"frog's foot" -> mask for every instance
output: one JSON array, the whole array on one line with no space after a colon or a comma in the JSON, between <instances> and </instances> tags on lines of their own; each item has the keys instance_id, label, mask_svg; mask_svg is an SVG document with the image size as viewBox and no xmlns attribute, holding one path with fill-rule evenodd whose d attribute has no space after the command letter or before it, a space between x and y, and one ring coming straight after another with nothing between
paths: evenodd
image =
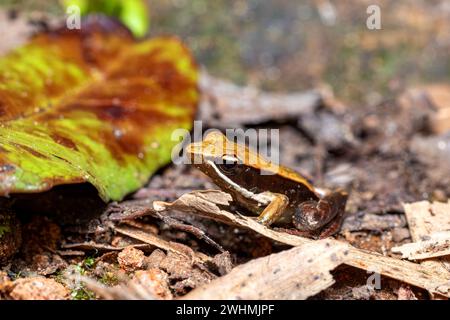
<instances>
[{"instance_id":1,"label":"frog's foot","mask_svg":"<svg viewBox=\"0 0 450 320\"><path fill-rule=\"evenodd\" d=\"M295 212L293 216L293 225L299 230L305 232L311 232L311 235L316 238L323 238L331 235L335 233L339 230L345 211L345 207L348 196L346 192L341 191L337 191L324 196L323 198L318 201L307 201L300 204Z\"/></svg>"},{"instance_id":2,"label":"frog's foot","mask_svg":"<svg viewBox=\"0 0 450 320\"><path fill-rule=\"evenodd\" d=\"M345 210L341 210L331 221L316 233L312 236L317 239L321 239L326 238L335 234L340 230L345 214Z\"/></svg>"},{"instance_id":3,"label":"frog's foot","mask_svg":"<svg viewBox=\"0 0 450 320\"><path fill-rule=\"evenodd\" d=\"M265 226L269 226L273 223L277 221L283 214L289 202L288 197L282 194L274 193L264 193L271 197L271 201L265 208L259 216L258 215L257 221Z\"/></svg>"}]
</instances>

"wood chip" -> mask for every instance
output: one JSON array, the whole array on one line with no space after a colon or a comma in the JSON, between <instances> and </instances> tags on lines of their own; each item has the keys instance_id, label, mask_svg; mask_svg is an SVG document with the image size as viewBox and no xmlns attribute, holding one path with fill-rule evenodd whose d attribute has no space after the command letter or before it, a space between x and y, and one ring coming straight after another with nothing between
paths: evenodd
<instances>
[{"instance_id":1,"label":"wood chip","mask_svg":"<svg viewBox=\"0 0 450 320\"><path fill-rule=\"evenodd\" d=\"M314 242L313 240L289 234L272 230L258 223L254 218L232 213L222 208L226 208L232 200L230 195L218 190L205 190L192 192L184 195L175 201L171 203L156 201L153 204L154 209L162 213L166 210L177 210L194 214L244 228L250 229L264 236L276 241L293 246L301 246L301 245ZM448 291L448 274L446 270L440 270L414 263L384 256L377 253L364 250L353 247L346 243L336 240L329 240L348 246L348 257L344 264L370 271L375 271L386 276L396 279L415 286L427 289L432 293L443 295L450 297L450 291Z\"/></svg>"},{"instance_id":2,"label":"wood chip","mask_svg":"<svg viewBox=\"0 0 450 320\"><path fill-rule=\"evenodd\" d=\"M392 252L401 253L403 258L411 260L418 260L437 257L443 256L450 255L450 232L441 232L430 235L430 240L428 240L411 243L404 244L404 245L392 248Z\"/></svg>"},{"instance_id":3,"label":"wood chip","mask_svg":"<svg viewBox=\"0 0 450 320\"><path fill-rule=\"evenodd\" d=\"M431 203L427 201L417 202L403 205L413 241L427 240L431 234L443 231L450 231L450 200L448 203L436 202Z\"/></svg>"},{"instance_id":4,"label":"wood chip","mask_svg":"<svg viewBox=\"0 0 450 320\"><path fill-rule=\"evenodd\" d=\"M440 202L435 202L431 203L427 201L422 201L408 204L404 204L404 208L412 239L415 242L426 241L430 239L430 235L450 230L450 200L448 203ZM436 273L440 273L447 279L447 283L439 286L439 292L443 292L450 289L450 284L448 280L450 277L450 256L445 256L447 257L435 258L421 262L421 265L431 270Z\"/></svg>"},{"instance_id":5,"label":"wood chip","mask_svg":"<svg viewBox=\"0 0 450 320\"><path fill-rule=\"evenodd\" d=\"M199 300L208 299L223 299L227 300L246 299L257 300L272 299L305 299L316 294L330 286L335 282L330 271L343 262L348 251L346 245L328 240L322 240L309 243L278 253L252 260L235 268L228 274L214 280L206 286L195 289L182 298L187 299Z\"/></svg>"}]
</instances>

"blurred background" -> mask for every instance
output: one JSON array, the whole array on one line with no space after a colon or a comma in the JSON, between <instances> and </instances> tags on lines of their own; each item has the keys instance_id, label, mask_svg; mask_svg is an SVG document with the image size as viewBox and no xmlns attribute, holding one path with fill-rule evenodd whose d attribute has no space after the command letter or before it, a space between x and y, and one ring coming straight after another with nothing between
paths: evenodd
<instances>
[{"instance_id":1,"label":"blurred background","mask_svg":"<svg viewBox=\"0 0 450 320\"><path fill-rule=\"evenodd\" d=\"M446 0L376 0L333 1L329 0L302 1L294 0L213 0L153 0L147 2L150 19L149 35L174 34L182 37L194 53L199 63L205 66L211 74L242 84L252 84L267 90L284 91L297 91L324 84L331 85L336 96L351 105L376 104L396 95L405 88L418 84L450 81L450 1ZM0 0L0 9L13 9L29 15L41 14L59 19L66 17L62 1L54 0ZM375 4L381 8L381 30L370 30L366 27L367 7Z\"/></svg>"}]
</instances>

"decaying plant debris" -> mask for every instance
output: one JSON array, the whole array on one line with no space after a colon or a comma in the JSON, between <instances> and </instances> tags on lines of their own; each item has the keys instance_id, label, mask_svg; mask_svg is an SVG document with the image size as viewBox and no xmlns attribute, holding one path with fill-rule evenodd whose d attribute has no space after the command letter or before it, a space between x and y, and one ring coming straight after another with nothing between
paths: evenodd
<instances>
[{"instance_id":1,"label":"decaying plant debris","mask_svg":"<svg viewBox=\"0 0 450 320\"><path fill-rule=\"evenodd\" d=\"M319 150L347 150L356 161L355 167L348 166L345 158L331 162L320 153L304 154L300 164L293 159L299 155L286 149L284 161L300 167L307 176L320 176L323 184L352 188L343 229L336 239L328 239L326 243L337 250L331 264L326 250L322 252L324 243L297 236L284 229L266 228L252 218L233 212L229 207L230 195L217 190L192 191L196 189L209 189L213 186L204 176L188 167L171 167L155 177L130 200L109 205L102 216L89 220L75 229L70 225L55 233L54 227L47 228L53 237L41 232L51 243L35 241L35 249L26 251L24 256L19 255L13 264L32 262L25 276L36 271L51 278L60 273L58 280L72 292L65 298L142 299L216 298L309 298L326 288L325 294L339 284L333 278L336 273L349 272L336 267L341 264L371 272L399 281L398 298L422 296L416 288L424 288L434 297L449 297L448 285L449 273L447 257L442 257L411 262L402 260L391 248L413 241L417 243L425 241L436 232L448 231L448 205L439 203L415 203L404 205L405 218L402 203L418 199L423 190L436 190L434 196L442 200L447 192L445 181L424 180L420 183L418 173L427 174L432 168L412 160L423 150L397 152L389 143L392 136L363 121L362 126L358 117L353 115L347 125L369 132L366 144L355 151L346 137L338 143L326 139L314 142L301 139L301 134L282 126L281 134L294 136L304 147ZM297 288L290 279L297 274L288 266L281 266L282 275L270 273L262 274L254 284L247 278L249 271L270 260L270 268L277 270L280 257L291 256L293 251L303 258L310 254L314 255L313 263L324 267L320 270L300 264L294 271L301 270L305 277ZM20 297L9 294L15 282L9 279L8 286L3 286L2 296L6 298ZM398 135L412 134L416 128L397 126ZM372 156L373 152L389 153L392 160L384 161L381 156ZM390 117L399 123L406 115L401 112ZM51 223L40 220L25 226L31 230L38 228L34 224ZM311 114L325 112L338 117L316 105ZM355 288L353 298L367 297ZM39 260L26 258L38 252ZM378 109L380 120L387 116ZM280 285L272 286L274 280L281 281ZM405 146L409 146L404 140L398 140ZM410 166L405 168L405 161L410 161ZM322 166L312 165L311 159ZM363 169L372 166L370 173ZM64 243L56 245L63 237ZM257 284L258 290L250 289Z\"/></svg>"},{"instance_id":2,"label":"decaying plant debris","mask_svg":"<svg viewBox=\"0 0 450 320\"><path fill-rule=\"evenodd\" d=\"M321 240L306 244L265 257L253 260L234 269L228 274L213 281L206 286L195 289L183 297L187 299L266 299L305 299L318 293L334 283L333 276L328 272L346 260L347 246L343 244L327 240Z\"/></svg>"},{"instance_id":3,"label":"decaying plant debris","mask_svg":"<svg viewBox=\"0 0 450 320\"><path fill-rule=\"evenodd\" d=\"M301 172L318 186L343 187L350 191L346 218L340 232L334 238L317 241L298 236L288 229L263 227L252 218L237 213L229 207L230 196L216 189L205 176L187 166L170 166L156 174L146 185L125 201L90 210L83 205L69 217L67 207L41 206L59 198L43 194L38 206L24 207L13 227L25 230L23 239L13 237L6 249L13 253L22 242L22 247L12 260L8 257L0 272L0 299L196 299L215 298L282 299L421 299L450 297L450 262L448 240L450 217L449 112L448 85L442 84L406 89L395 99L383 99L381 103L367 104L352 108L334 98L332 93L322 87L303 92L274 94L214 77L204 71L200 78L201 100L199 117L207 127L242 128L274 127L280 129L281 145L281 163ZM368 287L366 281L374 272L382 275L381 290ZM30 27L20 26L27 37L30 33ZM89 203L81 196L77 202ZM20 37L10 37L15 42L19 43ZM342 294L344 288L352 294Z\"/></svg>"},{"instance_id":4,"label":"decaying plant debris","mask_svg":"<svg viewBox=\"0 0 450 320\"><path fill-rule=\"evenodd\" d=\"M424 259L450 255L450 232L443 232L441 233L436 233L432 234L425 240L417 242L405 244L401 246L393 248L392 249L393 252L400 253L402 254L402 258L406 258L410 260L420 260Z\"/></svg>"},{"instance_id":5,"label":"decaying plant debris","mask_svg":"<svg viewBox=\"0 0 450 320\"><path fill-rule=\"evenodd\" d=\"M405 204L405 213L411 230L412 238L415 242L405 244L401 246L392 248L393 252L401 253L403 258L411 260L422 260L430 258L444 257L444 260L427 260L426 265L436 265L440 264L443 269L448 270L450 265L445 257L450 255L450 220L448 216L450 212L450 202L446 203L437 202L431 203L424 201L411 204Z\"/></svg>"},{"instance_id":6,"label":"decaying plant debris","mask_svg":"<svg viewBox=\"0 0 450 320\"><path fill-rule=\"evenodd\" d=\"M164 203L158 202L153 205L157 211L172 210L177 210L186 211L192 213L198 213L203 216L251 229L268 237L276 241L295 246L314 242L312 240L281 232L273 231L258 223L249 217L233 214L218 207L225 206L230 204L231 198L228 194L218 191L204 192L194 192L183 196L172 203ZM406 262L372 253L349 246L346 243L348 257L343 261L347 264L355 267L377 272L404 282L418 286L428 290L432 293L450 296L450 292L443 291L444 286L447 282L448 273L444 272L440 273L435 270L426 268L416 264ZM344 244L339 241L333 241L333 243L339 243Z\"/></svg>"},{"instance_id":7,"label":"decaying plant debris","mask_svg":"<svg viewBox=\"0 0 450 320\"><path fill-rule=\"evenodd\" d=\"M63 298L146 299L208 298L309 298L328 287L327 292L338 284L328 272L345 272L335 266L343 264L369 272L375 272L400 282L398 297L414 296L418 289L408 289L407 284L427 290L433 297L449 297L448 285L449 273L447 257L427 259L419 263L406 261L390 252L391 248L408 242L410 237L416 244L425 241L435 232L448 230L448 206L437 202L405 205L406 220L401 203L417 199L424 190L437 190L435 196L440 200L447 193L445 181L424 180L420 183L418 173L425 174L432 169L415 161L416 153L397 151L388 143L393 137L354 116L345 125L369 132L364 145L336 135L340 142L323 139L314 142L301 139L301 134L284 126L280 134L293 136L307 149L349 152L356 161L355 167L348 166L345 158L334 162L324 157L323 152L302 154L304 160L300 164L293 159L299 155L286 148L283 162L297 166L308 176L319 176L323 184L353 188L347 209L348 213L340 235L325 242L337 250L331 264L328 249L322 252L325 243L303 238L277 228L269 229L259 224L252 218L231 211L229 207L230 195L217 190L191 191L197 189L210 189L213 185L198 172L186 167L171 167L154 178L130 200L109 205L103 215L77 227L41 227L52 222L45 220L33 221L24 226L30 230L40 229L45 241L33 241L34 249L25 251L17 257L9 271L19 270L24 263L30 263L25 276L34 272L56 279L72 292ZM258 277L261 281L253 283L248 279L248 272L269 260L271 270L277 270L281 258L295 254L302 258L313 254L313 263L325 269L300 264L294 269L295 263L280 267L281 272L262 274ZM17 285L7 276L9 282L3 282L2 297L11 299L21 297L10 292ZM397 126L399 136L413 133L416 128ZM305 278L297 278L300 284L297 288L290 279L296 275L295 271L301 271ZM323 112L338 117L316 105L311 111L310 117ZM381 156L372 156L373 152L389 153L392 160L386 161ZM405 114L399 113L389 118L400 123ZM349 147L353 142L360 145L358 152ZM399 140L400 145L408 146L407 141ZM388 117L378 110L380 119ZM371 173L363 170L368 166L372 167ZM271 285L275 280L280 281L278 286ZM354 297L365 296L354 291ZM405 167L405 161L410 161L410 167ZM292 246L296 248L278 252ZM64 238L62 245L56 244Z\"/></svg>"},{"instance_id":8,"label":"decaying plant debris","mask_svg":"<svg viewBox=\"0 0 450 320\"><path fill-rule=\"evenodd\" d=\"M411 204L405 204L405 214L408 220L410 227L412 239L415 243L427 240L438 232L447 232L450 228L450 207L448 203L438 202L430 203L426 201L423 201ZM450 256L445 256L440 258L432 259L421 261L421 264L439 272L446 274L450 271ZM443 290L450 288L448 280L446 284L443 288ZM445 248L439 248L438 251L446 249Z\"/></svg>"}]
</instances>

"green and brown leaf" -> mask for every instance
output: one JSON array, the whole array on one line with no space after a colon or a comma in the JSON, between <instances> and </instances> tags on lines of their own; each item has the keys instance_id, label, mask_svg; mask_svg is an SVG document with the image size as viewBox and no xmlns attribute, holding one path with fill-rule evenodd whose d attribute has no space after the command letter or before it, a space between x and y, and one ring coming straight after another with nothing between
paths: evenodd
<instances>
[{"instance_id":1,"label":"green and brown leaf","mask_svg":"<svg viewBox=\"0 0 450 320\"><path fill-rule=\"evenodd\" d=\"M85 23L80 30L63 29L35 36L29 43L0 59L0 196L12 193L42 192L56 185L89 182L95 186L104 200L118 200L141 186L156 169L170 161L171 148L178 142L171 141L171 132L177 128L190 129L198 102L197 69L188 50L175 38L165 37L136 42L128 30L110 20L99 19Z\"/></svg>"}]
</instances>

